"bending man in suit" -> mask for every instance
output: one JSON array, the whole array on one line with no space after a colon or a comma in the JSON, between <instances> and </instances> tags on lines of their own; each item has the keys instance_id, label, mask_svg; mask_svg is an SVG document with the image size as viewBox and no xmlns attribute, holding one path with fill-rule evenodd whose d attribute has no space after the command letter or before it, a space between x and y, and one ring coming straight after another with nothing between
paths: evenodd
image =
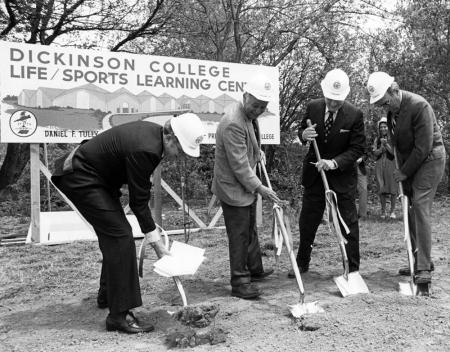
<instances>
[{"instance_id":1,"label":"bending man in suit","mask_svg":"<svg viewBox=\"0 0 450 352\"><path fill-rule=\"evenodd\" d=\"M309 270L312 249L317 229L322 219L325 207L325 190L320 174L321 170L325 170L330 188L336 193L338 206L343 219L351 232L347 235L342 227L342 233L348 242L346 247L349 263L349 272L358 271L360 262L359 247L359 230L358 217L355 201L357 185L357 177L356 162L364 153L366 141L364 130L363 115L360 110L345 100L350 91L349 80L345 72L339 69L335 69L327 73L322 81L321 86L324 98L313 100L308 104L298 132L300 140L305 144L315 138L323 160L317 161L312 143L303 163L302 183L304 190L301 213L299 218L300 244L297 256L297 262L300 272L304 273ZM295 278L292 268L287 275L291 278ZM312 126L307 128L307 120L311 120Z\"/></svg>"},{"instance_id":2,"label":"bending man in suit","mask_svg":"<svg viewBox=\"0 0 450 352\"><path fill-rule=\"evenodd\" d=\"M158 257L168 254L157 230L148 205L151 185L150 177L163 157L174 157L182 152L195 157L199 157L199 147L203 134L202 122L196 115L190 113L171 118L163 127L152 122L140 121L123 124L112 128L83 143L67 156L58 161L52 181L74 204L83 216L93 227L96 233L103 258L99 292L97 301L100 308L109 308L109 314L106 320L107 331L121 331L127 333L149 332L153 330L153 326L140 323L129 310L142 305L136 258L136 250L132 230L120 203L120 189L123 184L128 184L130 206L139 223L142 233L146 234Z\"/></svg>"},{"instance_id":3,"label":"bending man in suit","mask_svg":"<svg viewBox=\"0 0 450 352\"><path fill-rule=\"evenodd\" d=\"M243 101L229 107L222 118L217 128L214 173L212 191L221 202L229 244L229 249L232 295L245 299L251 299L260 296L261 292L251 281L259 281L271 274L273 270L264 271L256 226L256 205L257 193L276 202L280 201L275 192L263 185L256 173L256 166L261 158L259 131L257 119L266 109L271 93L270 81L265 76L258 76L246 85L246 91L243 96Z\"/></svg>"},{"instance_id":4,"label":"bending man in suit","mask_svg":"<svg viewBox=\"0 0 450 352\"><path fill-rule=\"evenodd\" d=\"M369 77L367 86L370 96L370 103L383 108L387 113L387 120L389 133L397 154L399 169L394 170L394 179L398 182L403 182L405 192L410 198L411 206L408 213L413 251L415 258L415 284L431 284L431 272L434 268L431 258L431 248L432 244L431 231L431 210L434 197L439 183L444 173L446 154L442 136L438 126L434 112L430 104L422 96L400 89L393 77L383 72L374 72ZM409 268L402 268L399 272L404 275L410 275Z\"/></svg>"}]
</instances>

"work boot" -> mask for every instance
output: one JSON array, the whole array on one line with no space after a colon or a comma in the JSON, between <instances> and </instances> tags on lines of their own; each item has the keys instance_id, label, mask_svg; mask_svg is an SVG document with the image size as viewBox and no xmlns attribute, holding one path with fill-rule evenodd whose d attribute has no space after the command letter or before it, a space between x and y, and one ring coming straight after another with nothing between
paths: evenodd
<instances>
[{"instance_id":1,"label":"work boot","mask_svg":"<svg viewBox=\"0 0 450 352\"><path fill-rule=\"evenodd\" d=\"M427 284L431 283L431 271L425 270L420 270L422 271L418 271L414 276L414 281L416 285L423 284Z\"/></svg>"},{"instance_id":2,"label":"work boot","mask_svg":"<svg viewBox=\"0 0 450 352\"><path fill-rule=\"evenodd\" d=\"M274 273L274 269L267 269L261 273L253 274L251 274L251 281L253 282L257 282L262 281L270 275Z\"/></svg>"},{"instance_id":3,"label":"work boot","mask_svg":"<svg viewBox=\"0 0 450 352\"><path fill-rule=\"evenodd\" d=\"M305 273L309 271L309 265L304 265L306 266L298 266L300 274ZM293 269L291 267L288 272L288 278L295 278L295 273Z\"/></svg>"},{"instance_id":4,"label":"work boot","mask_svg":"<svg viewBox=\"0 0 450 352\"><path fill-rule=\"evenodd\" d=\"M407 267L400 268L398 273L401 275L406 276L410 276L411 274L409 266ZM430 271L434 271L435 270L433 261L432 263L431 261L430 267Z\"/></svg>"},{"instance_id":5,"label":"work boot","mask_svg":"<svg viewBox=\"0 0 450 352\"><path fill-rule=\"evenodd\" d=\"M429 297L430 295L430 288L431 284L429 283L425 283L427 284L417 284L417 296L422 296Z\"/></svg>"},{"instance_id":6,"label":"work boot","mask_svg":"<svg viewBox=\"0 0 450 352\"><path fill-rule=\"evenodd\" d=\"M106 319L106 327L107 331L116 331L123 332L129 334L135 334L139 333L150 332L154 330L154 326L150 324L143 324L139 322L132 312L126 312L125 316L121 317L112 317L110 313Z\"/></svg>"},{"instance_id":7,"label":"work boot","mask_svg":"<svg viewBox=\"0 0 450 352\"><path fill-rule=\"evenodd\" d=\"M231 295L239 298L246 299L254 299L260 296L262 294L261 293L258 288L254 285L250 283L245 283L247 284L242 284L238 286L233 286L232 289Z\"/></svg>"}]
</instances>

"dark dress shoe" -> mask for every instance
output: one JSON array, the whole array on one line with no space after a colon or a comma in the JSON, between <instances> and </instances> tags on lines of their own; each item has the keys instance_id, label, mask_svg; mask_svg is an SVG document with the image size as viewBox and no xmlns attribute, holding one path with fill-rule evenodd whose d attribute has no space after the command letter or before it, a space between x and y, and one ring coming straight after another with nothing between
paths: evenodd
<instances>
[{"instance_id":1,"label":"dark dress shoe","mask_svg":"<svg viewBox=\"0 0 450 352\"><path fill-rule=\"evenodd\" d=\"M237 286L233 286L232 289L231 295L239 298L246 299L254 299L260 296L262 294L261 293L257 287L249 283L248 284L244 284Z\"/></svg>"},{"instance_id":2,"label":"dark dress shoe","mask_svg":"<svg viewBox=\"0 0 450 352\"><path fill-rule=\"evenodd\" d=\"M107 294L105 289L100 288L98 292L97 299L97 304L98 308L103 309L107 308L108 306L107 298Z\"/></svg>"},{"instance_id":3,"label":"dark dress shoe","mask_svg":"<svg viewBox=\"0 0 450 352\"><path fill-rule=\"evenodd\" d=\"M154 326L150 324L144 325L140 324L139 322L131 312L128 312L124 318L120 319L115 319L108 315L106 319L106 327L107 331L116 331L123 332L129 334L135 334L139 333L150 332L154 330Z\"/></svg>"},{"instance_id":4,"label":"dark dress shoe","mask_svg":"<svg viewBox=\"0 0 450 352\"><path fill-rule=\"evenodd\" d=\"M263 273L251 274L251 280L252 282L256 282L261 281L268 277L270 275L274 273L274 271L273 269L269 269L262 272Z\"/></svg>"},{"instance_id":5,"label":"dark dress shoe","mask_svg":"<svg viewBox=\"0 0 450 352\"><path fill-rule=\"evenodd\" d=\"M307 266L302 266L304 267L300 266L297 268L299 268L299 272L301 273L305 273L309 271L309 265ZM295 278L295 274L293 269L289 269L288 274L288 278Z\"/></svg>"},{"instance_id":6,"label":"dark dress shoe","mask_svg":"<svg viewBox=\"0 0 450 352\"><path fill-rule=\"evenodd\" d=\"M409 266L407 267L400 268L398 273L401 275L406 276L410 276L411 274ZM430 267L430 271L434 271L435 270L433 261L432 263L431 261Z\"/></svg>"},{"instance_id":7,"label":"dark dress shoe","mask_svg":"<svg viewBox=\"0 0 450 352\"><path fill-rule=\"evenodd\" d=\"M425 270L421 270L423 271L419 271L415 274L414 279L415 284L419 285L420 284L427 284L431 283L431 271Z\"/></svg>"}]
</instances>

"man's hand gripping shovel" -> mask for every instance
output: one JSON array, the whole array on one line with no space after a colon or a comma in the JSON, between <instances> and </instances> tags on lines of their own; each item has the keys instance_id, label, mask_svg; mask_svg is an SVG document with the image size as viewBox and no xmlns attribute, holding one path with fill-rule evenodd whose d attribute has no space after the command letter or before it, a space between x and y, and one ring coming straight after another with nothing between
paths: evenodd
<instances>
[{"instance_id":1,"label":"man's hand gripping shovel","mask_svg":"<svg viewBox=\"0 0 450 352\"><path fill-rule=\"evenodd\" d=\"M300 294L300 303L293 305L288 305L290 311L293 316L297 318L305 314L320 313L325 311L319 306L317 302L307 303L304 302L305 293L303 284L297 264L292 245L292 240L283 220L281 207L275 202L273 206L275 222L280 231L288 252L289 258L293 269ZM260 164L265 178L267 182L267 186L272 189L270 181L263 161ZM279 241L279 245L281 246L283 241Z\"/></svg>"},{"instance_id":2,"label":"man's hand gripping shovel","mask_svg":"<svg viewBox=\"0 0 450 352\"><path fill-rule=\"evenodd\" d=\"M148 240L147 236L144 236L144 238L141 244L139 251L138 258L139 262L138 269L138 273L141 278L143 277L143 265L145 254L145 249L147 245L148 241ZM185 292L183 287L181 281L178 276L173 276L172 278L176 285L181 297L183 304L184 307L188 306L187 305L187 300ZM165 246L168 251L169 248L169 240L168 235L163 228L156 224L156 225L164 237Z\"/></svg>"},{"instance_id":3,"label":"man's hand gripping shovel","mask_svg":"<svg viewBox=\"0 0 450 352\"><path fill-rule=\"evenodd\" d=\"M411 278L410 282L399 282L399 293L406 295L413 296L417 295L418 291L418 287L414 282L414 259L411 238L409 227L408 213L409 205L409 201L407 196L405 195L402 182L398 182L399 190L399 196L401 200L403 217L404 237L407 249L409 269ZM399 167L396 148L394 151L395 165L398 170Z\"/></svg>"},{"instance_id":4,"label":"man's hand gripping shovel","mask_svg":"<svg viewBox=\"0 0 450 352\"><path fill-rule=\"evenodd\" d=\"M327 213L331 215L331 227L333 228L336 235L341 253L344 269L343 275L333 278L343 297L353 294L365 293L369 293L368 287L359 273L360 272L355 272L349 273L349 264L345 246L347 241L342 234L341 227L341 223L347 233L350 231L340 215L337 203L337 197L334 191L330 189L324 169L320 171L320 172L324 186L326 203ZM316 156L318 162L321 160L320 153L315 138L312 141ZM311 127L311 121L307 120L308 127Z\"/></svg>"}]
</instances>

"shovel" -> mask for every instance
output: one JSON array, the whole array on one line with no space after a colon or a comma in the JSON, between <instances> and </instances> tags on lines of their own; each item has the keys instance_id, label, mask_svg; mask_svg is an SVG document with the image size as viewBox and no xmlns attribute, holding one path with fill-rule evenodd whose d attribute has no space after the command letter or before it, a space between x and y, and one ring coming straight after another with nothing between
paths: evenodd
<instances>
[{"instance_id":1,"label":"shovel","mask_svg":"<svg viewBox=\"0 0 450 352\"><path fill-rule=\"evenodd\" d=\"M143 277L143 263L145 255L145 250L148 240L147 236L144 236L144 238L141 244L138 255L139 259L138 273L141 278ZM185 292L183 287L181 281L178 276L173 276L172 278L176 285L182 299L183 305L185 308L187 305L187 300ZM164 236L165 244L166 249L169 249L169 240L168 235L164 229L157 224L156 225Z\"/></svg>"},{"instance_id":2,"label":"shovel","mask_svg":"<svg viewBox=\"0 0 450 352\"><path fill-rule=\"evenodd\" d=\"M327 211L331 218L331 223L337 238L342 258L344 269L343 275L334 278L334 280L343 297L354 294L369 293L369 289L360 274L356 272L349 273L349 268L348 259L345 246L347 242L341 232L341 223L348 234L349 230L341 216L337 204L337 197L334 191L330 190L325 171L321 170L320 172L324 186ZM318 162L321 160L320 153L315 138L312 141L316 156ZM307 122L308 127L312 126L309 119Z\"/></svg>"},{"instance_id":3,"label":"shovel","mask_svg":"<svg viewBox=\"0 0 450 352\"><path fill-rule=\"evenodd\" d=\"M411 238L409 227L408 215L409 203L408 197L404 193L402 181L398 182L399 190L399 196L401 200L403 216L403 223L405 236L404 239L406 243L407 252L408 256L408 261L410 272L411 278L410 282L399 282L399 292L404 295L413 296L417 295L418 291L417 285L414 282L414 259ZM399 167L396 149L394 147L394 153L395 165L398 170Z\"/></svg>"},{"instance_id":4,"label":"shovel","mask_svg":"<svg viewBox=\"0 0 450 352\"><path fill-rule=\"evenodd\" d=\"M293 250L292 245L292 240L283 220L282 212L280 207L278 204L274 204L273 208L275 217L275 221L280 231L287 249L289 257L292 267L294 271L296 280L300 294L300 303L293 305L288 305L289 309L291 313L294 317L298 318L305 314L320 313L324 312L323 308L319 306L317 301L309 303L304 303L305 293L303 283L301 277ZM264 163L261 162L261 167L269 188L272 189L270 181Z\"/></svg>"}]
</instances>

